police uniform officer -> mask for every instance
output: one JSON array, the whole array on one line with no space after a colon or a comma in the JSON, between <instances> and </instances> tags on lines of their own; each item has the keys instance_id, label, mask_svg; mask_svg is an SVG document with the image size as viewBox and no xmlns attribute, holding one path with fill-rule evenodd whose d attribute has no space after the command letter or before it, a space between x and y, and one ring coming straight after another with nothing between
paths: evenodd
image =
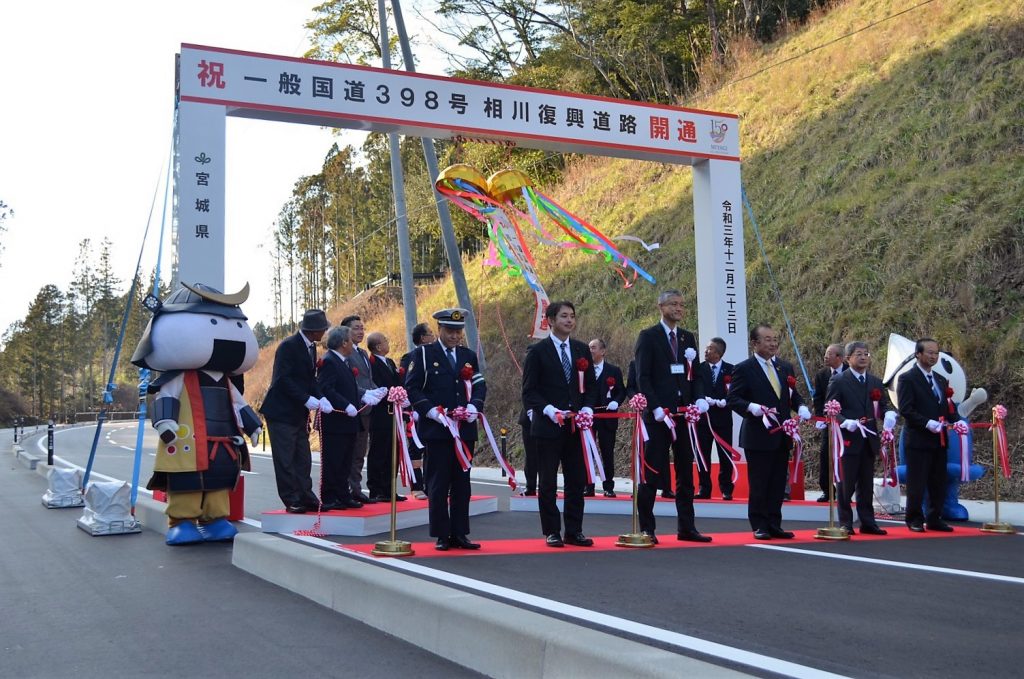
<instances>
[{"instance_id":1,"label":"police uniform officer","mask_svg":"<svg viewBox=\"0 0 1024 679\"><path fill-rule=\"evenodd\" d=\"M430 535L436 538L436 549L443 551L450 548L479 549L480 545L468 539L469 530L470 472L462 466L456 446L472 457L477 435L476 418L486 399L486 382L480 373L476 353L460 344L463 339L465 322L468 312L460 308L449 308L433 313L438 325L438 340L413 350L405 384L410 402L419 416L417 431L427 450L424 473L429 503ZM452 420L453 412L460 406L465 408L468 417L461 421ZM449 427L450 423L457 427L459 438L455 439Z\"/></svg>"}]
</instances>

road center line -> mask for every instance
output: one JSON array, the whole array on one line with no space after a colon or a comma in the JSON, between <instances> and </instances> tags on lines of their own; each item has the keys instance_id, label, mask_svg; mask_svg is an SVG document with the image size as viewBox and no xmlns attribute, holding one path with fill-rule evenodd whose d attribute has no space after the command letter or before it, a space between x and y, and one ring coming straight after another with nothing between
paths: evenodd
<instances>
[{"instance_id":1,"label":"road center line","mask_svg":"<svg viewBox=\"0 0 1024 679\"><path fill-rule=\"evenodd\" d=\"M925 565L841 554L828 553L807 549L769 545L746 545L749 547L772 551L779 551L804 555L852 561L887 566L981 579L1018 584L1024 584L1024 578L972 571Z\"/></svg>"}]
</instances>

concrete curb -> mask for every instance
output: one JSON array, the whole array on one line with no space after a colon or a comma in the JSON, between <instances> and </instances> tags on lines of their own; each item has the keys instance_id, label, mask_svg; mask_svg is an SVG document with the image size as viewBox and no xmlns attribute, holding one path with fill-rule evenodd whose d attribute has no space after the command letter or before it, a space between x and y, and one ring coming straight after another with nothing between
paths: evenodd
<instances>
[{"instance_id":1,"label":"concrete curb","mask_svg":"<svg viewBox=\"0 0 1024 679\"><path fill-rule=\"evenodd\" d=\"M246 533L234 538L233 565L288 590L458 664L493 677L556 677L635 676L675 678L680 676L743 677L748 675L696 659L619 637L375 565L268 534Z\"/></svg>"},{"instance_id":2,"label":"concrete curb","mask_svg":"<svg viewBox=\"0 0 1024 679\"><path fill-rule=\"evenodd\" d=\"M40 458L34 455L27 453L24 448L16 444L12 446L12 451L15 457L22 465L31 470L37 470Z\"/></svg>"}]
</instances>

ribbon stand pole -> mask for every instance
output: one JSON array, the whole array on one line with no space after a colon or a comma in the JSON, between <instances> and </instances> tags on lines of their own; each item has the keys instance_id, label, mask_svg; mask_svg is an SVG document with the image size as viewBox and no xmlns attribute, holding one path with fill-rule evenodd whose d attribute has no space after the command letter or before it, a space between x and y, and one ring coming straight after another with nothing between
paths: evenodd
<instances>
[{"instance_id":1,"label":"ribbon stand pole","mask_svg":"<svg viewBox=\"0 0 1024 679\"><path fill-rule=\"evenodd\" d=\"M621 534L615 544L617 547L632 548L650 548L654 545L649 535L644 534L639 531L637 497L641 471L639 467L643 462L643 458L640 452L643 442L643 436L641 427L642 409L635 409L633 438L634 442L633 450L632 479L633 483L632 494L632 532L625 534Z\"/></svg>"},{"instance_id":2,"label":"ribbon stand pole","mask_svg":"<svg viewBox=\"0 0 1024 679\"><path fill-rule=\"evenodd\" d=\"M376 556L390 556L394 557L411 556L415 553L410 542L396 539L397 503L397 454L398 436L404 435L404 428L402 424L401 406L400 402L392 401L393 417L393 431L391 465L391 496L390 519L390 539L376 542L370 553ZM403 392L402 399L405 397Z\"/></svg>"},{"instance_id":3,"label":"ribbon stand pole","mask_svg":"<svg viewBox=\"0 0 1024 679\"><path fill-rule=\"evenodd\" d=\"M1016 529L1009 523L1000 521L999 508L999 487L1000 465L997 427L999 423L997 421L996 409L993 409L993 416L990 432L991 430L993 445L993 476L994 498L995 515L994 522L985 522L980 529L981 531L998 534L1016 534Z\"/></svg>"},{"instance_id":4,"label":"ribbon stand pole","mask_svg":"<svg viewBox=\"0 0 1024 679\"><path fill-rule=\"evenodd\" d=\"M833 415L829 420L828 434L829 438L829 453L828 457L829 479L829 518L827 527L818 528L814 537L817 539L838 541L849 540L850 536L843 528L835 526L835 514L836 510L834 457L835 453L835 438L832 434L832 428L838 426L838 421Z\"/></svg>"}]
</instances>

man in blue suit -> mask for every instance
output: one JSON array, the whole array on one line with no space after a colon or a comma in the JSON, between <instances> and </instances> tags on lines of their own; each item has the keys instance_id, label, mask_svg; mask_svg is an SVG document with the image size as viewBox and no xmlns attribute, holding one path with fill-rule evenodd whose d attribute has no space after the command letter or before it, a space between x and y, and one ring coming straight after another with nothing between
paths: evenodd
<instances>
[{"instance_id":1,"label":"man in blue suit","mask_svg":"<svg viewBox=\"0 0 1024 679\"><path fill-rule=\"evenodd\" d=\"M459 307L434 312L433 317L438 322L438 340L414 350L410 358L411 363L405 382L409 400L419 416L417 430L427 449L424 472L429 504L430 535L436 538L436 550L445 551L451 547L470 550L480 549L480 544L469 541L469 504L471 495L470 472L459 456L472 456L477 436L476 419L485 402L487 388L475 352L461 345L467 312ZM468 417L461 421L453 419L455 408L465 408ZM453 429L458 432L458 440L453 435Z\"/></svg>"}]
</instances>

